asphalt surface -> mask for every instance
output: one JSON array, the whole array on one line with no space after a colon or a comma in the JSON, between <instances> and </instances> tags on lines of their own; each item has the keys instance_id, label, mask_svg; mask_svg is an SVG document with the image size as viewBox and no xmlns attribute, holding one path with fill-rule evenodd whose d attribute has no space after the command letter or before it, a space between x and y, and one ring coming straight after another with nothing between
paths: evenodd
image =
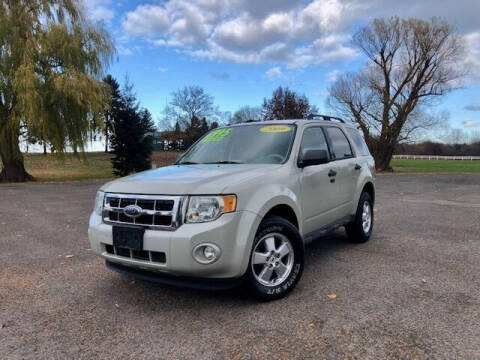
<instances>
[{"instance_id":1,"label":"asphalt surface","mask_svg":"<svg viewBox=\"0 0 480 360\"><path fill-rule=\"evenodd\" d=\"M307 248L305 272L295 291L285 299L269 303L258 303L243 288L218 292L199 291L170 287L128 279L105 268L103 261L90 252L87 237L87 222L98 183L0 185L0 359L126 358L147 359L321 359L355 358L362 359L398 358L407 359L439 358L480 359L480 175L399 175L378 177L375 232L369 243L357 245L347 243L343 229L316 241ZM335 299L328 298L328 294L337 294Z\"/></svg>"}]
</instances>

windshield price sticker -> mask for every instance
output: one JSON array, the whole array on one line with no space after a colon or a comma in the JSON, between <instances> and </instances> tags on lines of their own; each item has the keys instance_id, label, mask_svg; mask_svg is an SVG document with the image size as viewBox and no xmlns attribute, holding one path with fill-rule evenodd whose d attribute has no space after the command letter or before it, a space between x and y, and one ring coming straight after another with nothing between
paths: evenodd
<instances>
[{"instance_id":1,"label":"windshield price sticker","mask_svg":"<svg viewBox=\"0 0 480 360\"><path fill-rule=\"evenodd\" d=\"M222 140L222 139L230 134L232 130L232 129L227 128L229 129L223 129L215 130L209 133L202 141L202 143L209 142L214 142Z\"/></svg>"},{"instance_id":2,"label":"windshield price sticker","mask_svg":"<svg viewBox=\"0 0 480 360\"><path fill-rule=\"evenodd\" d=\"M270 126L265 126L260 129L261 132L272 133L274 133L287 132L291 130L291 128L290 126L280 125L272 125Z\"/></svg>"}]
</instances>

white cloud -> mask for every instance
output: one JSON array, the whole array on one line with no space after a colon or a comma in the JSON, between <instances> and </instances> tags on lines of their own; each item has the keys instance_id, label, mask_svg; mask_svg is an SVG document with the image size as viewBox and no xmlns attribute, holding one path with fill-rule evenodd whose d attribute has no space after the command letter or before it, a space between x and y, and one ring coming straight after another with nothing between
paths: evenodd
<instances>
[{"instance_id":1,"label":"white cloud","mask_svg":"<svg viewBox=\"0 0 480 360\"><path fill-rule=\"evenodd\" d=\"M292 17L287 13L274 13L269 15L263 20L262 25L265 31L270 31L275 32L280 34L284 34L290 32L294 27L294 23Z\"/></svg>"},{"instance_id":2,"label":"white cloud","mask_svg":"<svg viewBox=\"0 0 480 360\"><path fill-rule=\"evenodd\" d=\"M132 12L128 12L122 24L127 33L134 35L154 35L158 33L162 33L167 31L171 25L168 12L163 7L152 5L140 5Z\"/></svg>"},{"instance_id":3,"label":"white cloud","mask_svg":"<svg viewBox=\"0 0 480 360\"><path fill-rule=\"evenodd\" d=\"M114 18L115 12L110 8L111 0L84 0L83 4L87 14L90 19L95 22L102 21L108 23Z\"/></svg>"},{"instance_id":4,"label":"white cloud","mask_svg":"<svg viewBox=\"0 0 480 360\"><path fill-rule=\"evenodd\" d=\"M170 0L163 4L144 4L127 13L122 22L123 29L129 36L141 36L157 46L172 46L180 48L189 54L196 57L242 63L282 63L291 68L299 68L314 64L337 61L351 58L356 54L347 43L333 44L331 40L345 39L336 33L342 20L341 11L348 9L350 5L344 4L339 0L315 0L305 4L305 0L265 0L260 2L251 0Z\"/></svg>"},{"instance_id":5,"label":"white cloud","mask_svg":"<svg viewBox=\"0 0 480 360\"><path fill-rule=\"evenodd\" d=\"M332 29L336 29L342 24L342 13L349 8L348 6L337 0L317 0L312 2L302 10L299 12L298 17L300 24L304 31L313 31L313 32Z\"/></svg>"},{"instance_id":6,"label":"white cloud","mask_svg":"<svg viewBox=\"0 0 480 360\"><path fill-rule=\"evenodd\" d=\"M168 68L164 67L160 67L162 66L158 67L157 66L157 71L163 73L167 72L168 70Z\"/></svg>"},{"instance_id":7,"label":"white cloud","mask_svg":"<svg viewBox=\"0 0 480 360\"><path fill-rule=\"evenodd\" d=\"M466 127L470 128L479 127L480 125L480 121L474 120L465 120L461 123Z\"/></svg>"},{"instance_id":8,"label":"white cloud","mask_svg":"<svg viewBox=\"0 0 480 360\"><path fill-rule=\"evenodd\" d=\"M326 74L327 81L330 83L332 83L336 81L340 75L341 74L340 70L336 69L334 69Z\"/></svg>"},{"instance_id":9,"label":"white cloud","mask_svg":"<svg viewBox=\"0 0 480 360\"><path fill-rule=\"evenodd\" d=\"M357 52L350 46L351 35L358 25L369 21L373 18L395 15L406 17L418 17L428 19L434 16L442 16L454 24L465 37L468 44L469 53L465 61L473 68L480 69L480 28L476 14L480 13L480 0L463 0L462 7L452 1L424 0L405 0L400 2L396 0L212 0L167 0L138 6L123 17L122 26L127 35L142 38L155 45L174 47L192 56L214 60L242 63L260 63L281 64L289 68L301 68L317 64L334 64L356 58ZM476 75L480 80L480 70ZM97 2L110 0L93 0Z\"/></svg>"},{"instance_id":10,"label":"white cloud","mask_svg":"<svg viewBox=\"0 0 480 360\"><path fill-rule=\"evenodd\" d=\"M117 45L117 50L119 54L124 55L132 55L133 53L134 52L130 49L121 45Z\"/></svg>"},{"instance_id":11,"label":"white cloud","mask_svg":"<svg viewBox=\"0 0 480 360\"><path fill-rule=\"evenodd\" d=\"M275 67L271 68L265 72L265 76L269 79L272 80L282 78L284 77L284 75L280 67Z\"/></svg>"},{"instance_id":12,"label":"white cloud","mask_svg":"<svg viewBox=\"0 0 480 360\"><path fill-rule=\"evenodd\" d=\"M471 75L475 80L480 81L480 31L476 32L473 32L465 35L464 37L466 48L465 64L466 68L470 71Z\"/></svg>"}]
</instances>

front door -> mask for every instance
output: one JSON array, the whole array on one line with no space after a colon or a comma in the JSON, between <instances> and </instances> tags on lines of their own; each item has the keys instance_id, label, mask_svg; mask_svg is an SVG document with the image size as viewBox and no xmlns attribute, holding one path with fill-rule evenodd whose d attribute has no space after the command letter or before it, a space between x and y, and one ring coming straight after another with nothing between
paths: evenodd
<instances>
[{"instance_id":1,"label":"front door","mask_svg":"<svg viewBox=\"0 0 480 360\"><path fill-rule=\"evenodd\" d=\"M331 163L309 166L301 169L300 184L301 182L301 197L302 211L304 220L303 231L306 235L329 224L335 220L335 215L337 184L333 181ZM311 126L304 129L300 151L301 155L306 149L316 149L329 151L325 135L321 127L317 126Z\"/></svg>"}]
</instances>

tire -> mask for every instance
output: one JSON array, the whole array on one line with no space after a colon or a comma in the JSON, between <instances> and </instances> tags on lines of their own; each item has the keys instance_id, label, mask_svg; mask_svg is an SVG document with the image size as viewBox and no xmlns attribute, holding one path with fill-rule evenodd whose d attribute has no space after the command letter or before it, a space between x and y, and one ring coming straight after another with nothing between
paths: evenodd
<instances>
[{"instance_id":1,"label":"tire","mask_svg":"<svg viewBox=\"0 0 480 360\"><path fill-rule=\"evenodd\" d=\"M276 216L272 216L263 220L260 225L254 240L251 253L246 277L248 285L260 301L269 301L279 299L285 296L293 290L300 279L302 275L304 266L304 246L302 238L295 226L283 218Z\"/></svg>"},{"instance_id":2,"label":"tire","mask_svg":"<svg viewBox=\"0 0 480 360\"><path fill-rule=\"evenodd\" d=\"M373 202L371 197L369 193L363 192L360 197L354 221L350 223L345 226L348 238L351 242L356 243L363 243L368 241L372 233L374 223L374 219ZM368 210L363 207L367 207L368 205Z\"/></svg>"}]
</instances>

